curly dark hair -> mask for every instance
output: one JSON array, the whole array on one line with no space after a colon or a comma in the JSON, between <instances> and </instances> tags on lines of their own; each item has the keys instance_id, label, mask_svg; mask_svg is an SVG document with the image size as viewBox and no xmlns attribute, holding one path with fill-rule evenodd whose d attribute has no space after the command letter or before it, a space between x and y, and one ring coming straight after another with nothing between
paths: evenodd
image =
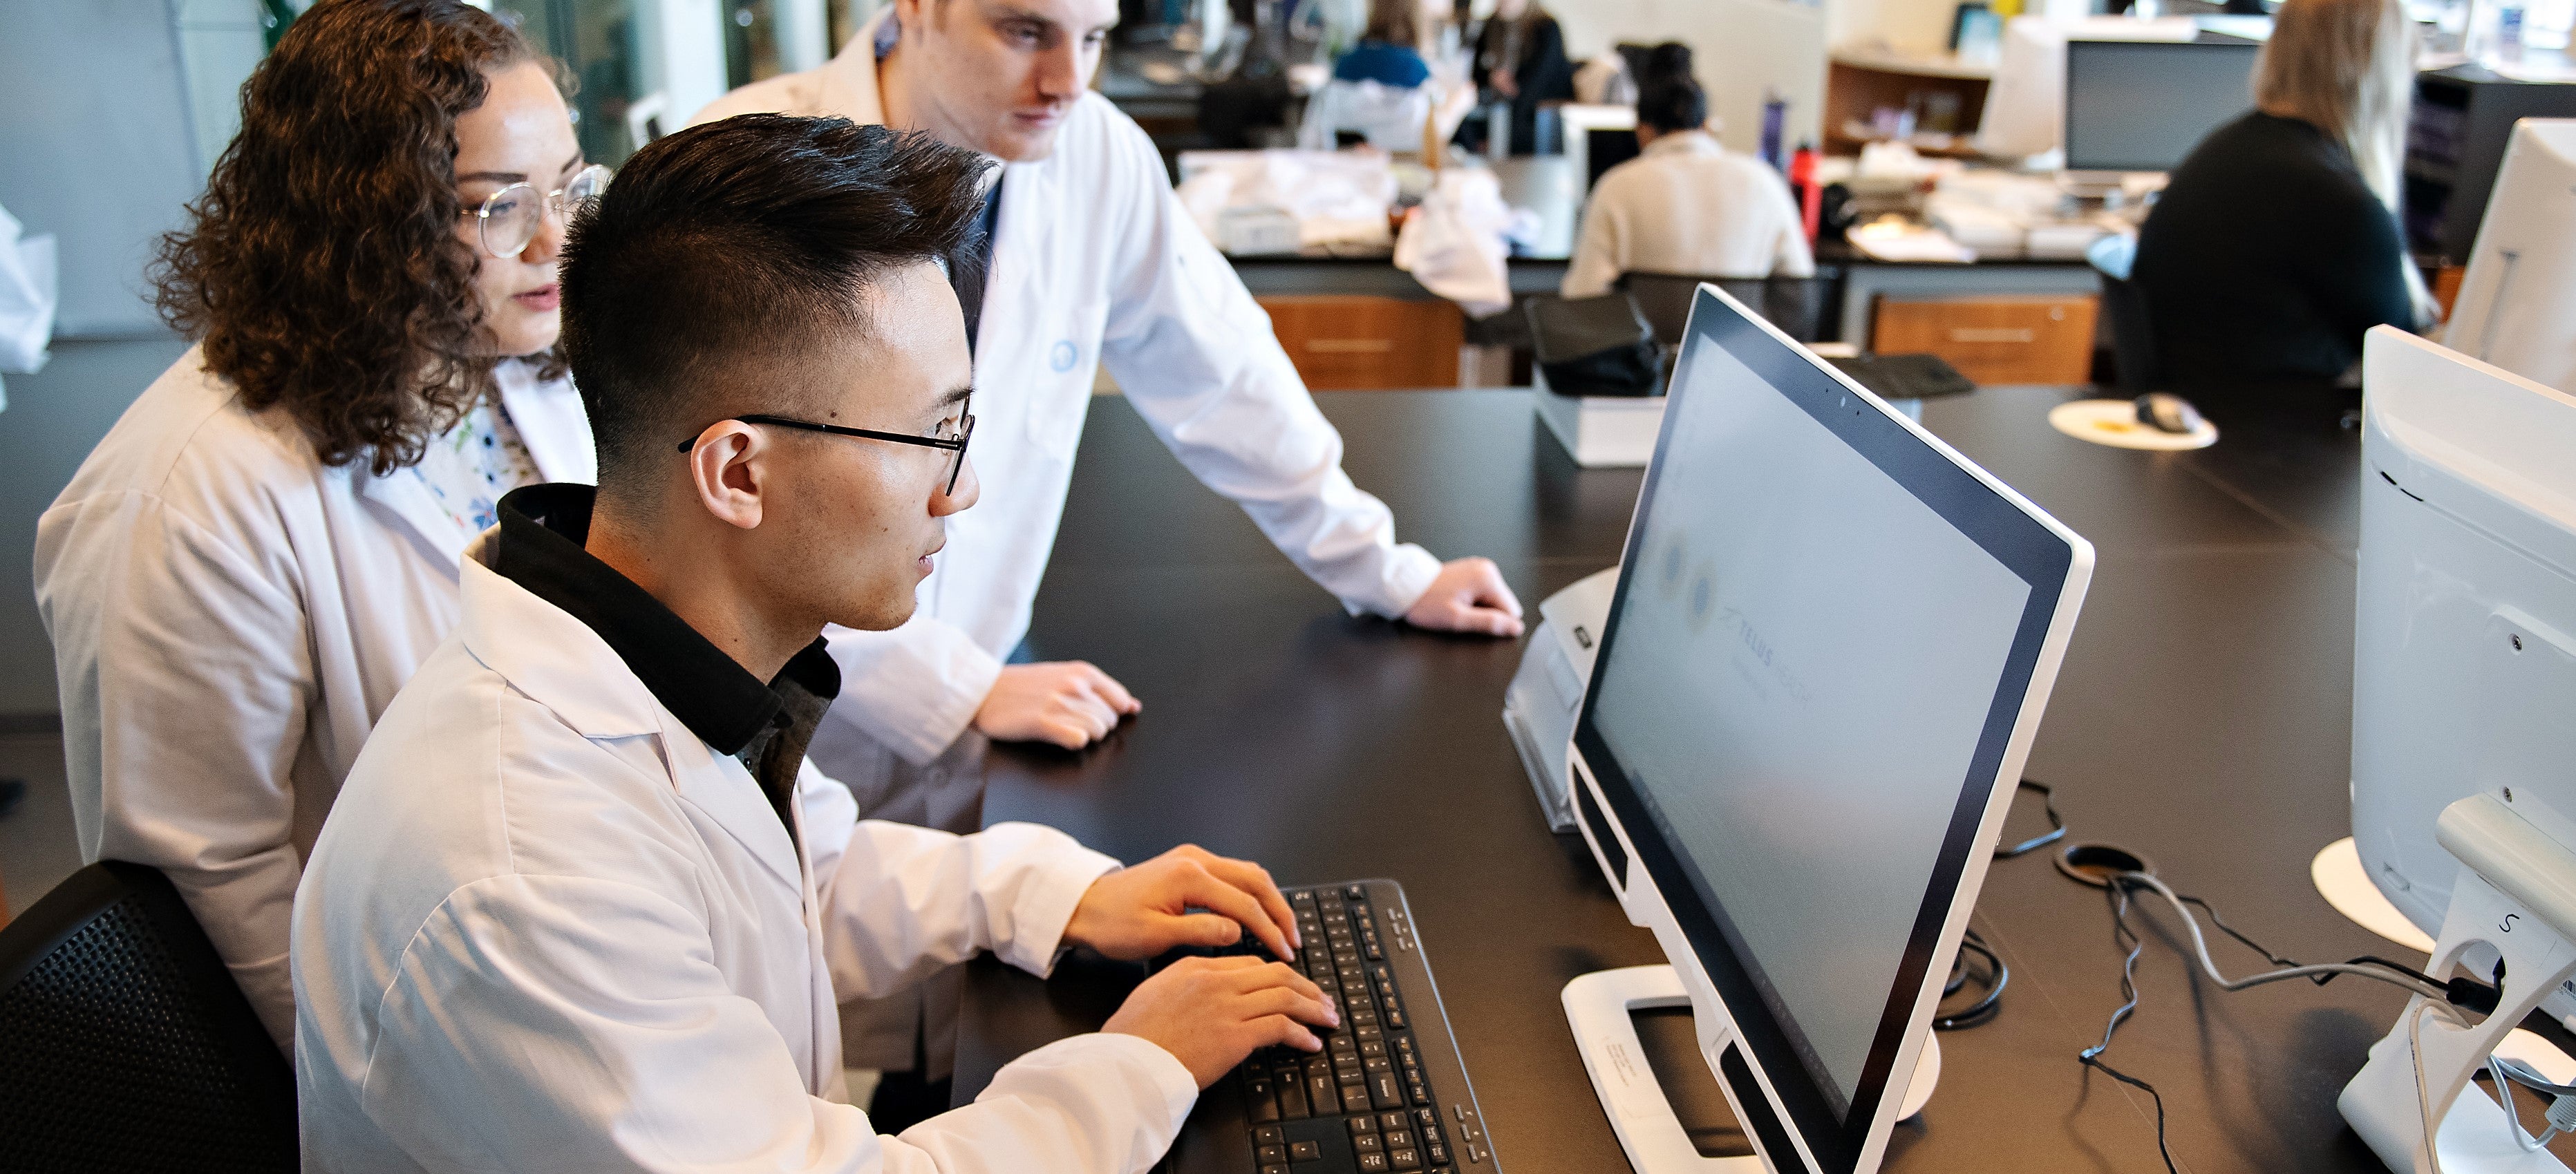
<instances>
[{"instance_id":1,"label":"curly dark hair","mask_svg":"<svg viewBox=\"0 0 2576 1174\"><path fill-rule=\"evenodd\" d=\"M204 367L229 380L252 412L280 405L296 419L325 465L365 464L378 477L419 461L426 443L496 392L495 358L475 282L481 258L457 238L456 120L486 100L486 72L542 57L511 26L458 0L324 0L296 19L242 88L241 130L219 158L184 227L160 238L151 274L155 304L170 326L201 341ZM529 359L549 379L565 369L551 349Z\"/></svg>"}]
</instances>

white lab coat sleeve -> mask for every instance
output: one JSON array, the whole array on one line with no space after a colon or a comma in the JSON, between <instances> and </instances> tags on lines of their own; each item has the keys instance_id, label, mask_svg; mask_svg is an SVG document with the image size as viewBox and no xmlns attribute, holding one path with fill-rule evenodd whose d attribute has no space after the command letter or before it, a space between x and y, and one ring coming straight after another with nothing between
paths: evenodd
<instances>
[{"instance_id":1,"label":"white lab coat sleeve","mask_svg":"<svg viewBox=\"0 0 2576 1174\"><path fill-rule=\"evenodd\" d=\"M1353 611L1399 617L1411 608L1439 573L1440 562L1419 546L1396 542L1393 515L1381 500L1357 488L1341 467L1342 440L1318 410L1274 334L1270 321L1174 195L1149 138L1123 115L1115 119L1107 148L1119 198L1102 209L1112 252L1111 307L1100 354L1119 386L1156 434L1205 485L1235 501L1290 560Z\"/></svg>"},{"instance_id":2,"label":"white lab coat sleeve","mask_svg":"<svg viewBox=\"0 0 2576 1174\"><path fill-rule=\"evenodd\" d=\"M54 645L67 761L83 858L121 860L158 867L173 882L281 1049L291 1047L294 1018L288 954L291 903L302 869L293 841L294 795L290 773L304 736L314 671L303 607L281 584L293 574L256 562L292 557L282 539L255 556L151 494L124 490L58 504L39 519L36 561L38 602Z\"/></svg>"},{"instance_id":3,"label":"white lab coat sleeve","mask_svg":"<svg viewBox=\"0 0 2576 1174\"><path fill-rule=\"evenodd\" d=\"M475 881L452 892L410 939L377 1008L375 1038L340 1078L358 1083L364 1111L414 1162L431 1171L799 1171L1014 1174L1040 1169L1097 1174L1133 1174L1149 1167L1171 1143L1197 1092L1187 1070L1159 1047L1136 1037L1089 1035L1056 1042L1006 1066L975 1105L934 1118L897 1137L877 1136L862 1110L809 1094L787 1045L758 1004L727 989L694 897L592 878L511 874Z\"/></svg>"},{"instance_id":4,"label":"white lab coat sleeve","mask_svg":"<svg viewBox=\"0 0 2576 1174\"><path fill-rule=\"evenodd\" d=\"M915 766L931 762L964 734L1003 669L1003 661L977 643L965 630L917 611L907 622L890 631L862 631L837 627L826 630L826 644L842 675L842 692L834 704L834 717L849 722Z\"/></svg>"},{"instance_id":5,"label":"white lab coat sleeve","mask_svg":"<svg viewBox=\"0 0 2576 1174\"><path fill-rule=\"evenodd\" d=\"M1560 285L1560 296L1567 298L1591 297L1609 293L1622 273L1621 251L1619 241L1620 228L1615 185L1597 186L1590 206L1586 211L1575 251Z\"/></svg>"},{"instance_id":6,"label":"white lab coat sleeve","mask_svg":"<svg viewBox=\"0 0 2576 1174\"><path fill-rule=\"evenodd\" d=\"M805 763L799 781L801 831L821 904L825 954L840 1001L886 996L928 973L988 949L1012 965L1042 976L1050 972L1074 909L1093 881L1121 866L1114 858L1086 849L1062 832L1032 824L1006 823L964 836L880 820L858 820L846 789Z\"/></svg>"}]
</instances>

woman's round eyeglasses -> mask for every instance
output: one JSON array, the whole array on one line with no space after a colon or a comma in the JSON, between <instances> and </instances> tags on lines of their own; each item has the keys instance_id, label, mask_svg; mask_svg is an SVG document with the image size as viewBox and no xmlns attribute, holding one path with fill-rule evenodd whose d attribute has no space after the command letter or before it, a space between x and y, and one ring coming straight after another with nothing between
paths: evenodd
<instances>
[{"instance_id":1,"label":"woman's round eyeglasses","mask_svg":"<svg viewBox=\"0 0 2576 1174\"><path fill-rule=\"evenodd\" d=\"M534 185L524 182L509 185L484 200L479 208L463 210L460 215L475 216L481 248L495 258L506 259L520 255L538 235L545 212L552 210L564 225L604 191L611 175L610 168L596 164L584 168L558 189L541 194Z\"/></svg>"}]
</instances>

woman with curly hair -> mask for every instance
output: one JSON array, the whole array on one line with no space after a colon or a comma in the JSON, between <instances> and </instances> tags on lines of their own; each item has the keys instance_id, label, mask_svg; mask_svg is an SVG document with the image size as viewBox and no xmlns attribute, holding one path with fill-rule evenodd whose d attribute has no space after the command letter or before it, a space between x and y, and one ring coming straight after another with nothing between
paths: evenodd
<instances>
[{"instance_id":1,"label":"woman with curly hair","mask_svg":"<svg viewBox=\"0 0 2576 1174\"><path fill-rule=\"evenodd\" d=\"M557 256L567 215L606 181L583 158L550 64L506 24L457 0L325 0L298 18L242 89L242 125L182 228L163 239L154 276L161 313L197 343L127 410L40 520L34 572L39 605L54 644L77 829L85 858L150 863L171 877L281 1047L292 1037L288 915L306 852L375 719L457 620L459 560L504 493L522 483L596 478L587 419L557 357Z\"/></svg>"}]
</instances>

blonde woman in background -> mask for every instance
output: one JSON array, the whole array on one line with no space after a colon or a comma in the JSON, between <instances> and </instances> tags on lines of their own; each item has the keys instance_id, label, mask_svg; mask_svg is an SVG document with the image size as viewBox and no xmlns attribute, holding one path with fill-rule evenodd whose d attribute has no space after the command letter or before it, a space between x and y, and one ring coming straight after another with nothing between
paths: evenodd
<instances>
[{"instance_id":1,"label":"blonde woman in background","mask_svg":"<svg viewBox=\"0 0 2576 1174\"><path fill-rule=\"evenodd\" d=\"M2398 215L2404 137L2413 86L2413 33L2400 0L2286 0L2255 69L2254 111L2210 133L2180 166L2142 229L2132 276L2146 299L2164 384L2185 392L2260 393L2267 388L2332 385L2347 376L2359 359L2364 332L2382 323L2415 329L2431 320L2432 302L2407 253Z\"/></svg>"}]
</instances>

